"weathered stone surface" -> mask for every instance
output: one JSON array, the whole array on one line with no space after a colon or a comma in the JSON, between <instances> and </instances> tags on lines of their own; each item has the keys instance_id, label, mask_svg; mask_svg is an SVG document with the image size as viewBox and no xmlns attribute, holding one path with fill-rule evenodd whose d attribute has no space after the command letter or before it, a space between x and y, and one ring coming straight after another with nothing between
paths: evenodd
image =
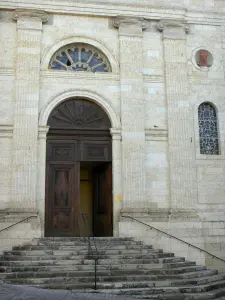
<instances>
[{"instance_id":1,"label":"weathered stone surface","mask_svg":"<svg viewBox=\"0 0 225 300\"><path fill-rule=\"evenodd\" d=\"M27 245L15 247L10 251L6 251L0 258L0 279L5 283L18 285L18 287L4 284L0 285L0 295L3 300L13 300L13 294L25 297L33 293L33 299L44 296L48 299L62 297L66 299L117 299L117 296L142 299L150 299L179 300L184 299L188 300L199 299L213 299L225 295L225 275L204 266L198 266L195 262L187 261L181 257L174 257L174 253L164 253L160 250L155 250L149 246L131 239L115 238L96 238L97 251L91 251L88 239L81 238L71 239L64 238L52 239L44 238L36 241L35 245ZM97 258L96 281L97 290L95 290L95 270L93 258ZM37 288L47 289L46 292ZM36 291L30 287L37 287ZM58 290L55 294L52 290ZM87 294L78 294L83 292ZM24 298L15 298L19 300Z\"/></svg>"},{"instance_id":2,"label":"weathered stone surface","mask_svg":"<svg viewBox=\"0 0 225 300\"><path fill-rule=\"evenodd\" d=\"M133 236L147 241L153 239L156 246L201 263L223 268L223 266L210 256L158 233L146 229L132 222L122 221L121 214L129 214L140 219L218 256L224 257L225 230L225 107L224 103L225 85L224 81L225 57L225 4L223 0L109 0L67 1L65 5L57 0L22 1L2 0L0 4L0 205L0 230L30 215L36 215L36 218L0 233L2 250L30 241L34 238L44 236L46 148L47 118L57 104L72 97L81 97L91 99L103 107L112 122L113 172L113 210L114 236ZM51 58L58 49L71 43L89 43L104 53L111 65L112 72L95 74L87 72L66 72L47 69ZM198 117L198 106L203 102L211 102L216 108L218 117L219 155L200 155ZM196 53L202 49L209 51L213 59L212 67L202 68L196 60Z\"/></svg>"}]
</instances>

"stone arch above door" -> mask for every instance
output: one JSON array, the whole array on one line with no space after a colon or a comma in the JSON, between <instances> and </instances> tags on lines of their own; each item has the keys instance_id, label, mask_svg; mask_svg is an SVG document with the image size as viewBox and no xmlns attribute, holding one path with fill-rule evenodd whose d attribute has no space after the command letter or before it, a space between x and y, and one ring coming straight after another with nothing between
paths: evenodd
<instances>
[{"instance_id":1,"label":"stone arch above door","mask_svg":"<svg viewBox=\"0 0 225 300\"><path fill-rule=\"evenodd\" d=\"M79 90L69 90L64 92L57 95L45 106L42 109L39 116L39 126L46 126L48 121L49 116L56 106L63 102L67 99L76 98L76 97L88 99L102 107L108 116L110 120L112 129L113 128L119 129L121 128L121 124L120 119L118 115L112 107L107 100L100 95L92 91L87 90L83 90L77 89Z\"/></svg>"}]
</instances>

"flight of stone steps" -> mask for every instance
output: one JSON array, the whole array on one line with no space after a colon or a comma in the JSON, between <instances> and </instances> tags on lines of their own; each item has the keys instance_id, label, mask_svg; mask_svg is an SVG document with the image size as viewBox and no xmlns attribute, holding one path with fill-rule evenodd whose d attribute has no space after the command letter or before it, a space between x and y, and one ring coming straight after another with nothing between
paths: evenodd
<instances>
[{"instance_id":1,"label":"flight of stone steps","mask_svg":"<svg viewBox=\"0 0 225 300\"><path fill-rule=\"evenodd\" d=\"M165 253L160 250L154 250L152 247L136 241L131 238L95 238L95 243L90 237L90 243L87 238L61 238L43 238L35 240L32 245L28 245L15 247L10 251L5 251L0 258L0 280L6 283L34 286L53 289L66 289L75 290L78 292L91 292L106 293L124 295L137 299L164 299L177 300L182 299L186 300L197 299L225 299L225 275L219 275L216 270L209 269L204 266L196 266L195 262L186 261L181 257L175 257L173 253ZM97 268L97 291L94 291L94 261L91 254L99 256ZM95 244L97 248L99 253L96 253Z\"/></svg>"}]
</instances>

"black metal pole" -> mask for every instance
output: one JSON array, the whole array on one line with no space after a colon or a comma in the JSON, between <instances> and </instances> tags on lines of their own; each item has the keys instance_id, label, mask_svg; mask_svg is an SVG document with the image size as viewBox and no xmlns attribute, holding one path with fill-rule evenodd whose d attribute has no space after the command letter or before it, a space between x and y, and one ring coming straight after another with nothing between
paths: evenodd
<instances>
[{"instance_id":1,"label":"black metal pole","mask_svg":"<svg viewBox=\"0 0 225 300\"><path fill-rule=\"evenodd\" d=\"M95 288L93 289L97 290L97 260L99 260L95 258Z\"/></svg>"}]
</instances>

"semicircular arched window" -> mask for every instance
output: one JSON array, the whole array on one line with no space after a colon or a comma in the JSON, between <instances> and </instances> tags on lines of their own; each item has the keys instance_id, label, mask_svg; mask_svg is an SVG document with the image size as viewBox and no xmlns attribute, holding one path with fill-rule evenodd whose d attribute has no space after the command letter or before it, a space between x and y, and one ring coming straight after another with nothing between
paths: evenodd
<instances>
[{"instance_id":1,"label":"semicircular arched window","mask_svg":"<svg viewBox=\"0 0 225 300\"><path fill-rule=\"evenodd\" d=\"M218 129L218 125L216 108L210 103L207 102L201 103L198 108L198 118L199 130L200 150L200 154L214 155L218 155L219 153L219 148Z\"/></svg>"},{"instance_id":2,"label":"semicircular arched window","mask_svg":"<svg viewBox=\"0 0 225 300\"><path fill-rule=\"evenodd\" d=\"M49 65L49 69L61 70L68 71L77 71L100 72L111 72L111 67L109 62L106 56L98 49L88 44L74 43L75 44L70 44L63 47L58 50L52 57Z\"/></svg>"}]
</instances>

